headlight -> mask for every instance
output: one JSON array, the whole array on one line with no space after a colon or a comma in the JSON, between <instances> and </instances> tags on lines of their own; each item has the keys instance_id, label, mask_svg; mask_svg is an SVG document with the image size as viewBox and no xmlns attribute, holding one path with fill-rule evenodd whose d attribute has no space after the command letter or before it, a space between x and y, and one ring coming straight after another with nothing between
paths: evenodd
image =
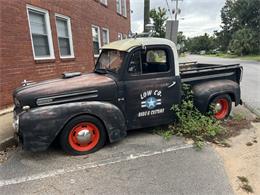
<instances>
[{"instance_id":1,"label":"headlight","mask_svg":"<svg viewBox=\"0 0 260 195\"><path fill-rule=\"evenodd\" d=\"M13 121L13 127L18 134L19 128L19 116L15 115L14 114Z\"/></svg>"}]
</instances>

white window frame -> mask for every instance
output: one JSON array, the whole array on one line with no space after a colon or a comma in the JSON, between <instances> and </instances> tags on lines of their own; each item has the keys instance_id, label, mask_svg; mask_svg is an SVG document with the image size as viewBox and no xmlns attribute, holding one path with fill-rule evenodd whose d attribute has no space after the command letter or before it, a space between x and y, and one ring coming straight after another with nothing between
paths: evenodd
<instances>
[{"instance_id":1,"label":"white window frame","mask_svg":"<svg viewBox=\"0 0 260 195\"><path fill-rule=\"evenodd\" d=\"M127 17L127 9L126 0L120 0L121 2L121 11L123 16L126 17ZM125 7L123 8L125 8L123 11L122 7L123 3Z\"/></svg>"},{"instance_id":2,"label":"white window frame","mask_svg":"<svg viewBox=\"0 0 260 195\"><path fill-rule=\"evenodd\" d=\"M55 13L55 21L56 25L57 37L58 41L59 53L61 59L72 58L76 57L74 55L73 41L71 27L71 22L70 17L62 15L62 14ZM57 26L57 17L60 18L61 18L67 21L67 26L69 38L70 49L71 55L61 56L61 53L59 43L58 29Z\"/></svg>"},{"instance_id":3,"label":"white window frame","mask_svg":"<svg viewBox=\"0 0 260 195\"><path fill-rule=\"evenodd\" d=\"M107 28L102 28L102 44L104 45L103 35L103 31L106 31L107 33L107 39L108 43L107 44L110 42L110 38L109 29Z\"/></svg>"},{"instance_id":4,"label":"white window frame","mask_svg":"<svg viewBox=\"0 0 260 195\"><path fill-rule=\"evenodd\" d=\"M123 33L120 33L119 31L118 35L118 40L123 40ZM122 38L119 39L120 36Z\"/></svg>"},{"instance_id":5,"label":"white window frame","mask_svg":"<svg viewBox=\"0 0 260 195\"><path fill-rule=\"evenodd\" d=\"M122 4L121 0L116 0L116 9L117 13L121 15L122 13ZM120 10L118 12L117 7L117 1L119 1L119 6Z\"/></svg>"},{"instance_id":6,"label":"white window frame","mask_svg":"<svg viewBox=\"0 0 260 195\"><path fill-rule=\"evenodd\" d=\"M96 58L99 57L101 45L101 40L100 31L100 27L95 25L91 25L91 29L92 41L92 48L93 46L93 38L92 29L93 27L98 29L98 34L99 48L99 54L94 54L95 59ZM93 51L94 53L94 50Z\"/></svg>"},{"instance_id":7,"label":"white window frame","mask_svg":"<svg viewBox=\"0 0 260 195\"><path fill-rule=\"evenodd\" d=\"M31 40L32 48L34 59L35 60L42 60L55 59L54 51L53 46L52 34L51 29L50 23L49 12L47 10L33 6L29 5L26 5L27 15ZM50 56L43 57L39 57L35 56L34 46L33 41L32 32L30 22L29 10L31 10L43 13L44 15L45 22L46 26L48 40L48 44L49 48Z\"/></svg>"},{"instance_id":8,"label":"white window frame","mask_svg":"<svg viewBox=\"0 0 260 195\"><path fill-rule=\"evenodd\" d=\"M106 0L99 0L101 4L108 6L106 5L108 5L108 1Z\"/></svg>"}]
</instances>

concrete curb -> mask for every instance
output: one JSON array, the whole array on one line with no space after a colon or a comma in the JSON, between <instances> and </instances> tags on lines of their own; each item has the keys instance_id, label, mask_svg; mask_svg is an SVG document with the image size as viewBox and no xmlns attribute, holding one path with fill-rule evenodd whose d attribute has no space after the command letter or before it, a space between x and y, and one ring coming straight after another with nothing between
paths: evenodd
<instances>
[{"instance_id":1,"label":"concrete curb","mask_svg":"<svg viewBox=\"0 0 260 195\"><path fill-rule=\"evenodd\" d=\"M7 114L13 111L14 107L15 106L13 106L2 110L0 110L0 116Z\"/></svg>"},{"instance_id":2,"label":"concrete curb","mask_svg":"<svg viewBox=\"0 0 260 195\"><path fill-rule=\"evenodd\" d=\"M243 104L245 107L246 108L253 113L258 117L260 117L260 111L259 111L245 102L243 102Z\"/></svg>"},{"instance_id":3,"label":"concrete curb","mask_svg":"<svg viewBox=\"0 0 260 195\"><path fill-rule=\"evenodd\" d=\"M11 147L18 144L17 140L12 136L12 137L7 138L1 141L0 142L0 151L3 151L7 149L5 148Z\"/></svg>"}]
</instances>

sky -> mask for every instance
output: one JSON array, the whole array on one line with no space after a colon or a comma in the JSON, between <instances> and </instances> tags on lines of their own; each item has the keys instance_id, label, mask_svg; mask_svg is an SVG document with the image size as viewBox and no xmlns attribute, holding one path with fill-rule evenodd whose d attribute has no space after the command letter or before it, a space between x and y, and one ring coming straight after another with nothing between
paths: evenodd
<instances>
[{"instance_id":1,"label":"sky","mask_svg":"<svg viewBox=\"0 0 260 195\"><path fill-rule=\"evenodd\" d=\"M221 8L225 5L225 0L183 0L179 2L179 7L181 11L180 15L178 15L179 23L179 31L183 32L185 36L190 37L201 35L205 33L213 34L213 30L220 30L220 26L221 22L220 13ZM132 32L136 32L139 33L143 31L143 18L144 0L130 0L132 13L131 14L131 28ZM166 1L168 2L170 9L175 8L175 1L171 0L154 0L150 0L150 9L161 7L167 8L167 4ZM167 15L169 19L172 18L170 14L167 10Z\"/></svg>"}]
</instances>

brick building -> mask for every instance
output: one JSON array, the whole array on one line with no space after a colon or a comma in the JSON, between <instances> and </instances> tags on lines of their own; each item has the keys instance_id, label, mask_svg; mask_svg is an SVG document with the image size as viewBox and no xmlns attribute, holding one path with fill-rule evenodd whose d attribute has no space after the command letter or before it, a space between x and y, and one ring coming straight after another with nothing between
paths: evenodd
<instances>
[{"instance_id":1,"label":"brick building","mask_svg":"<svg viewBox=\"0 0 260 195\"><path fill-rule=\"evenodd\" d=\"M93 70L94 60L98 55L100 47L109 42L125 38L130 30L130 0L11 0L0 0L0 52L1 56L0 67L0 109L4 108L12 104L12 92L16 87L20 86L23 80L32 81L39 81L59 77L64 71L76 71L87 72Z\"/></svg>"}]
</instances>

